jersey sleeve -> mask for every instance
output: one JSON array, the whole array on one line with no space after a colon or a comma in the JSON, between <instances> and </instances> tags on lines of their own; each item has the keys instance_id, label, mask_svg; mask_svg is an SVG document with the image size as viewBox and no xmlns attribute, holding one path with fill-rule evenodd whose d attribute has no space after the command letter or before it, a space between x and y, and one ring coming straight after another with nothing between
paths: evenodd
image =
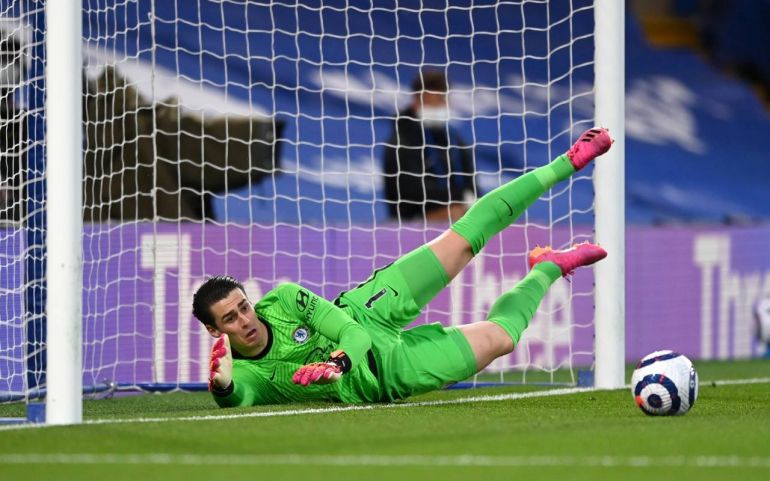
<instances>
[{"instance_id":1,"label":"jersey sleeve","mask_svg":"<svg viewBox=\"0 0 770 481\"><path fill-rule=\"evenodd\" d=\"M285 309L291 314L304 322L310 327L338 344L338 348L344 351L350 360L353 369L364 358L371 345L371 338L364 328L342 310L327 300L296 284L290 283L283 283L276 288L279 299Z\"/></svg>"},{"instance_id":2,"label":"jersey sleeve","mask_svg":"<svg viewBox=\"0 0 770 481\"><path fill-rule=\"evenodd\" d=\"M269 383L257 374L246 367L234 363L233 370L233 374L232 389L224 393L213 392L215 401L220 407L233 407L272 404L280 401L276 399L272 399L273 390Z\"/></svg>"}]
</instances>

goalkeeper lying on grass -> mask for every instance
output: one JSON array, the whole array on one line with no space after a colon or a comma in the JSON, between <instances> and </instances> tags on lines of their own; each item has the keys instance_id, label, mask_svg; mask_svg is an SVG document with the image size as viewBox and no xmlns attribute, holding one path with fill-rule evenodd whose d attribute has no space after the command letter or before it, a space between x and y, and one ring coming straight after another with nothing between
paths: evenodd
<instances>
[{"instance_id":1,"label":"goalkeeper lying on grass","mask_svg":"<svg viewBox=\"0 0 770 481\"><path fill-rule=\"evenodd\" d=\"M593 264L607 255L604 249L586 242L563 251L537 247L529 253L530 273L494 303L485 321L449 328L434 323L404 330L492 237L515 221L524 210L556 182L564 180L610 148L612 140L604 128L586 131L565 155L500 187L479 199L461 219L432 241L374 273L366 282L340 296L332 303L295 284L281 284L252 306L239 282L228 275L209 278L194 295L193 313L217 340L211 352L209 385L217 403L222 407L324 400L352 403L390 401L438 389L450 383L467 379L501 356L512 351L551 284L578 267Z\"/></svg>"}]
</instances>

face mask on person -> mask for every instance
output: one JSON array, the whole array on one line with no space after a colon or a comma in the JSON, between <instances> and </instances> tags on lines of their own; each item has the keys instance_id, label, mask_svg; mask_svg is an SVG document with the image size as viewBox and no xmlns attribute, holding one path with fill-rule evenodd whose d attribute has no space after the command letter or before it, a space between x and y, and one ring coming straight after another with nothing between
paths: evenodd
<instances>
[{"instance_id":1,"label":"face mask on person","mask_svg":"<svg viewBox=\"0 0 770 481\"><path fill-rule=\"evenodd\" d=\"M425 105L420 111L420 117L425 126L430 127L443 127L448 121L450 116L450 112L447 106L431 106Z\"/></svg>"}]
</instances>

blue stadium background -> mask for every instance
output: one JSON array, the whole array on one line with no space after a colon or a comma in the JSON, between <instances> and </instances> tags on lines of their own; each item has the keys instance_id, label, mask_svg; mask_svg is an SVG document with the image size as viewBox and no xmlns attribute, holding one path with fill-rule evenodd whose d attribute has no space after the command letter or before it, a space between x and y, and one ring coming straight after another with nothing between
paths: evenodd
<instances>
[{"instance_id":1,"label":"blue stadium background","mask_svg":"<svg viewBox=\"0 0 770 481\"><path fill-rule=\"evenodd\" d=\"M592 115L592 1L538 2L452 1L446 14L444 2L422 1L389 1L377 1L365 10L343 1L266 4L215 1L183 2L155 2L155 21L151 23L149 0L132 4L102 0L88 2L83 34L99 47L106 47L181 75L287 122L281 161L287 172L270 180L216 199L215 208L219 221L258 222L369 224L386 220L379 175L381 150L389 135L393 115L408 99L409 84L421 65L446 68L455 93L455 123L468 141L474 142L483 191L565 150L578 132L589 126ZM770 117L749 86L716 70L690 50L653 50L646 43L636 22L630 15L627 24L627 123L626 168L627 216L630 223L687 222L770 219L767 189L770 167L766 154L770 149ZM573 186L574 206L590 205L591 185L587 181ZM534 210L534 218L554 215L546 209ZM101 31L105 24L118 35Z\"/></svg>"}]
</instances>

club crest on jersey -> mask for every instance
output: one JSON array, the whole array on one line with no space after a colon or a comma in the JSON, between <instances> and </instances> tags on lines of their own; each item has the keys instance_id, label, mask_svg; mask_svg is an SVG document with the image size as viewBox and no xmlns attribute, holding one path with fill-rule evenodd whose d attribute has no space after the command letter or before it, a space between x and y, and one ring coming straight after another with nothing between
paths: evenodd
<instances>
[{"instance_id":1,"label":"club crest on jersey","mask_svg":"<svg viewBox=\"0 0 770 481\"><path fill-rule=\"evenodd\" d=\"M309 330L303 326L296 329L293 334L293 338L299 345L307 341L309 337Z\"/></svg>"}]
</instances>

